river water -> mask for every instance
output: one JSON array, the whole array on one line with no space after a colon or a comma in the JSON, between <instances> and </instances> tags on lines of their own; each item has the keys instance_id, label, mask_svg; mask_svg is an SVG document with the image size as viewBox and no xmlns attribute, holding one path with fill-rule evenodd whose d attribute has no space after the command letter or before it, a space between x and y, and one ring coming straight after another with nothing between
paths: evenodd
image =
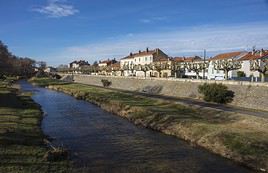
<instances>
[{"instance_id":1,"label":"river water","mask_svg":"<svg viewBox=\"0 0 268 173\"><path fill-rule=\"evenodd\" d=\"M74 161L75 166L87 172L106 173L158 173L213 173L246 173L251 171L228 160L213 154L203 149L191 146L187 143L174 137L165 135L145 128L136 126L122 118L107 112L94 105L84 101L78 100L68 95L43 88L35 87L25 81L20 82L22 90L34 92L33 99L42 106L45 116L42 122L42 128L45 134L54 139L53 143L57 145L62 145L71 151L71 160Z\"/></svg>"}]
</instances>

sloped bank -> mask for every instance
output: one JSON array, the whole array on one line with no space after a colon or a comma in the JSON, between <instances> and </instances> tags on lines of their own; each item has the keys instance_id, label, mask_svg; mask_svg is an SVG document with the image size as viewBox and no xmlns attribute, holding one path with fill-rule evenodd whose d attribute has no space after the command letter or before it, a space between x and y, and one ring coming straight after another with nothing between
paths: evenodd
<instances>
[{"instance_id":1,"label":"sloped bank","mask_svg":"<svg viewBox=\"0 0 268 173\"><path fill-rule=\"evenodd\" d=\"M85 100L95 104L108 111L128 119L138 125L141 125L152 129L157 130L169 135L173 135L188 141L194 145L197 145L205 148L224 157L231 159L256 170L260 170L264 171L268 169L268 120L260 118L245 115L222 112L210 109L188 107L170 102L144 97L134 95L81 84L65 83L66 84L61 83L58 85L50 85L49 88L69 94L79 99Z\"/></svg>"},{"instance_id":2,"label":"sloped bank","mask_svg":"<svg viewBox=\"0 0 268 173\"><path fill-rule=\"evenodd\" d=\"M41 123L43 116L41 108L38 104L33 101L30 93L24 92L18 89L18 85L12 87L5 81L0 81L0 161L0 173L15 173L13 172L25 173L37 172L41 173L54 172L67 172L69 169L69 161L65 159L61 161L56 162L48 160L46 156L51 150L45 145L44 140L47 136L44 135L41 128Z\"/></svg>"},{"instance_id":3,"label":"sloped bank","mask_svg":"<svg viewBox=\"0 0 268 173\"><path fill-rule=\"evenodd\" d=\"M113 76L105 76L83 75L78 74L73 76L73 80L78 83L93 85L102 86L102 79L108 80L112 83L111 88L120 89L130 91L146 92L154 94L157 94L182 98L184 97L188 98L197 99L201 98L201 96L198 92L198 86L207 83L222 83L227 86L229 90L235 92L235 96L233 101L230 104L235 106L254 109L264 110L268 111L268 107L266 101L268 97L268 83L255 83L239 81L225 81L201 80L181 79L177 79L167 78L169 79L161 78L144 78ZM66 75L70 77L72 76Z\"/></svg>"}]
</instances>

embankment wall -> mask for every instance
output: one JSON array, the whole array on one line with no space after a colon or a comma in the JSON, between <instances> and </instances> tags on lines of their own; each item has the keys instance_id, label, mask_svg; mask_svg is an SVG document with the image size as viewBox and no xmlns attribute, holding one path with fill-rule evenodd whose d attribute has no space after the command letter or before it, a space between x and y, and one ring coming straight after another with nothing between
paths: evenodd
<instances>
[{"instance_id":1,"label":"embankment wall","mask_svg":"<svg viewBox=\"0 0 268 173\"><path fill-rule=\"evenodd\" d=\"M185 97L197 99L202 98L198 92L198 86L203 83L222 83L228 86L229 90L234 91L235 95L233 102L229 104L236 106L255 109L266 110L268 111L268 83L257 83L234 81L211 81L183 79L170 79L148 78L140 78L118 77L101 76L81 75L74 75L73 78L75 82L80 83L99 86L103 86L102 85L101 79L106 79L112 82L110 87L113 88L132 91L145 92L153 94L165 95L169 96L180 97Z\"/></svg>"}]
</instances>

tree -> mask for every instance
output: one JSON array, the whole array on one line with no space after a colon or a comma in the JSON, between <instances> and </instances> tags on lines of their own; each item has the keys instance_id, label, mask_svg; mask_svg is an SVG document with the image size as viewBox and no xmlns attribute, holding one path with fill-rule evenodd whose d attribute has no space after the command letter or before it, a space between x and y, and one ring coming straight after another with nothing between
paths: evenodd
<instances>
[{"instance_id":1,"label":"tree","mask_svg":"<svg viewBox=\"0 0 268 173\"><path fill-rule=\"evenodd\" d=\"M144 72L144 77L146 77L146 72L152 69L152 68L149 64L141 65L140 64L135 67L137 69L135 70L142 71Z\"/></svg>"},{"instance_id":2,"label":"tree","mask_svg":"<svg viewBox=\"0 0 268 173\"><path fill-rule=\"evenodd\" d=\"M82 65L81 68L81 72L84 74L90 74L91 73L91 69L90 65Z\"/></svg>"},{"instance_id":3,"label":"tree","mask_svg":"<svg viewBox=\"0 0 268 173\"><path fill-rule=\"evenodd\" d=\"M213 61L213 65L215 70L220 70L224 71L225 76L225 80L228 80L228 75L229 71L241 69L242 65L242 62L241 61L237 61L233 59L229 59L225 60L219 60Z\"/></svg>"},{"instance_id":4,"label":"tree","mask_svg":"<svg viewBox=\"0 0 268 173\"><path fill-rule=\"evenodd\" d=\"M136 70L136 65L135 65L132 63L126 63L123 65L123 69L126 70L131 71L131 75L134 75L134 71Z\"/></svg>"},{"instance_id":5,"label":"tree","mask_svg":"<svg viewBox=\"0 0 268 173\"><path fill-rule=\"evenodd\" d=\"M255 60L251 60L250 63L250 70L253 71L258 71L261 75L261 82L265 82L265 74L267 73L268 69L268 59L257 59Z\"/></svg>"},{"instance_id":6,"label":"tree","mask_svg":"<svg viewBox=\"0 0 268 173\"><path fill-rule=\"evenodd\" d=\"M58 72L67 73L69 70L68 65L64 65L62 64L60 65L56 68Z\"/></svg>"},{"instance_id":7,"label":"tree","mask_svg":"<svg viewBox=\"0 0 268 173\"><path fill-rule=\"evenodd\" d=\"M208 62L204 62L200 61L201 62L193 62L195 61L191 62L185 63L185 68L186 68L190 71L194 71L196 74L196 78L199 79L199 76L200 72L201 72L207 69L209 65L209 64Z\"/></svg>"},{"instance_id":8,"label":"tree","mask_svg":"<svg viewBox=\"0 0 268 173\"><path fill-rule=\"evenodd\" d=\"M171 70L175 73L175 77L176 79L179 71L180 76L179 74L179 77L182 77L182 73L185 71L185 67L183 63L181 62L173 62L171 65Z\"/></svg>"},{"instance_id":9,"label":"tree","mask_svg":"<svg viewBox=\"0 0 268 173\"><path fill-rule=\"evenodd\" d=\"M34 71L34 65L35 61L29 58L24 58L18 57L9 52L8 48L4 43L0 41L0 76L5 75L16 75L25 76L29 77L29 76L33 75Z\"/></svg>"},{"instance_id":10,"label":"tree","mask_svg":"<svg viewBox=\"0 0 268 173\"><path fill-rule=\"evenodd\" d=\"M158 72L159 75L157 76L161 77L163 75L161 74L163 70L167 70L171 69L171 65L167 62L166 61L164 62L158 61L160 62L154 62L152 65L152 69Z\"/></svg>"}]
</instances>

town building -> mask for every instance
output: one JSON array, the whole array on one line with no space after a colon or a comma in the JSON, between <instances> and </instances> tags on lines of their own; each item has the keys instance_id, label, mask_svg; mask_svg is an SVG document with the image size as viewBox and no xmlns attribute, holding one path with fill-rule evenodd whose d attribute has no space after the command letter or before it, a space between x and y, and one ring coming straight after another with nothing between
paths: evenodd
<instances>
[{"instance_id":1,"label":"town building","mask_svg":"<svg viewBox=\"0 0 268 173\"><path fill-rule=\"evenodd\" d=\"M240 70L234 68L235 65L238 69L239 67L239 63L238 61L239 59L247 54L247 52L243 51L239 51L237 52L231 52L219 54L214 57L209 59L210 63L209 64L208 70L208 74L207 78L211 80L224 80L226 75L228 75L228 79L232 79L237 77L237 72ZM228 70L228 72L225 71L220 68L216 68L220 66L224 66L227 68L231 67L231 70ZM232 67L233 65L233 69ZM228 66L230 67L227 67Z\"/></svg>"},{"instance_id":2,"label":"town building","mask_svg":"<svg viewBox=\"0 0 268 173\"><path fill-rule=\"evenodd\" d=\"M52 67L46 67L44 70L44 72L49 73L55 73L56 72L56 68Z\"/></svg>"},{"instance_id":3,"label":"town building","mask_svg":"<svg viewBox=\"0 0 268 173\"><path fill-rule=\"evenodd\" d=\"M123 70L124 68L124 76L137 76L142 77L146 75L147 76L151 76L153 72L152 70L148 71L147 70L145 75L144 71L140 70L136 67L139 66L149 65L161 59L164 60L168 60L169 58L163 51L158 48L151 50L150 51L148 47L145 51L140 51L137 53L131 53L126 57L121 59L120 61L120 65Z\"/></svg>"},{"instance_id":4,"label":"town building","mask_svg":"<svg viewBox=\"0 0 268 173\"><path fill-rule=\"evenodd\" d=\"M263 67L265 62L261 61L261 60L268 59L268 50L261 49L263 50L257 50L259 51L254 50L250 52L249 52L244 56L237 60L242 62L242 66L240 71L244 73L247 80L254 81L259 81L260 79L261 74L260 73L258 70L253 70L251 66L254 61L260 60L259 62L259 64L261 69L262 65Z\"/></svg>"},{"instance_id":5,"label":"town building","mask_svg":"<svg viewBox=\"0 0 268 173\"><path fill-rule=\"evenodd\" d=\"M110 60L111 59L106 59L108 60L99 61L98 66L99 70L98 74L101 75L111 75L111 65L116 63L118 62L114 59Z\"/></svg>"},{"instance_id":6,"label":"town building","mask_svg":"<svg viewBox=\"0 0 268 173\"><path fill-rule=\"evenodd\" d=\"M175 71L175 77L178 78L200 78L207 78L208 72L208 64L209 62L198 56L193 56L195 57L177 57L173 58Z\"/></svg>"},{"instance_id":7,"label":"town building","mask_svg":"<svg viewBox=\"0 0 268 173\"><path fill-rule=\"evenodd\" d=\"M69 64L69 68L77 69L82 66L86 65L90 65L87 61L83 60L78 60L80 61L74 61Z\"/></svg>"}]
</instances>

